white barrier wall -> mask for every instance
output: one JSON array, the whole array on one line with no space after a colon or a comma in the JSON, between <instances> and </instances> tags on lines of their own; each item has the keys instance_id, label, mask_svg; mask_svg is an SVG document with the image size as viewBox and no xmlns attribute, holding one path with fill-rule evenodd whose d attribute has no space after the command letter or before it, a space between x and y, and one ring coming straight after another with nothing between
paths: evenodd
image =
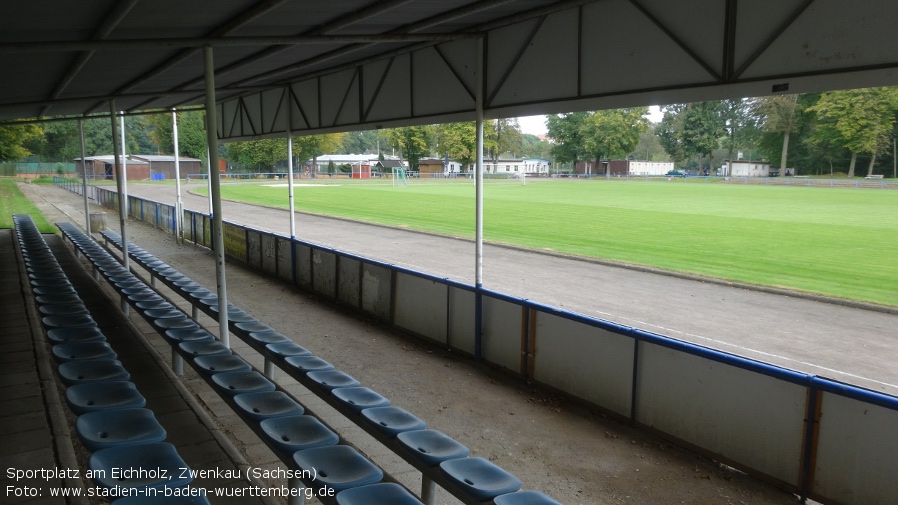
<instances>
[{"instance_id":1,"label":"white barrier wall","mask_svg":"<svg viewBox=\"0 0 898 505\"><path fill-rule=\"evenodd\" d=\"M398 326L422 336L443 343L447 343L448 313L448 285L429 279L400 272L396 274L395 303L393 323Z\"/></svg>"},{"instance_id":2,"label":"white barrier wall","mask_svg":"<svg viewBox=\"0 0 898 505\"><path fill-rule=\"evenodd\" d=\"M596 327L588 326L573 320L535 310L536 315L533 339L535 348L530 351L533 356L533 377L540 382L571 394L629 418L632 390L632 374L635 339Z\"/></svg>"},{"instance_id":3,"label":"white barrier wall","mask_svg":"<svg viewBox=\"0 0 898 505\"><path fill-rule=\"evenodd\" d=\"M337 271L338 276L337 285L337 300L352 307L360 308L360 290L361 282L360 278L361 266L361 262L353 258L342 256L339 259Z\"/></svg>"},{"instance_id":4,"label":"white barrier wall","mask_svg":"<svg viewBox=\"0 0 898 505\"><path fill-rule=\"evenodd\" d=\"M839 395L825 392L822 397L816 463L814 471L813 492L815 496L826 497L843 504L898 504L898 411Z\"/></svg>"},{"instance_id":5,"label":"white barrier wall","mask_svg":"<svg viewBox=\"0 0 898 505\"><path fill-rule=\"evenodd\" d=\"M523 309L521 305L489 296L484 294L483 298L482 335L483 358L492 363L496 364L516 373L525 373L521 366L522 353Z\"/></svg>"},{"instance_id":6,"label":"white barrier wall","mask_svg":"<svg viewBox=\"0 0 898 505\"><path fill-rule=\"evenodd\" d=\"M637 379L636 420L642 424L780 480L787 483L798 483L800 466L807 388L759 373L645 342L640 342Z\"/></svg>"},{"instance_id":7,"label":"white barrier wall","mask_svg":"<svg viewBox=\"0 0 898 505\"><path fill-rule=\"evenodd\" d=\"M388 321L391 319L392 271L388 268L382 266L365 263L363 264L361 298L361 309L379 319Z\"/></svg>"},{"instance_id":8,"label":"white barrier wall","mask_svg":"<svg viewBox=\"0 0 898 505\"><path fill-rule=\"evenodd\" d=\"M276 260L277 264L277 276L285 280L292 280L292 267L291 263L292 259L291 241L287 238L281 237L277 237L277 256Z\"/></svg>"},{"instance_id":9,"label":"white barrier wall","mask_svg":"<svg viewBox=\"0 0 898 505\"><path fill-rule=\"evenodd\" d=\"M326 251L319 249L313 249L311 255L312 264L311 267L312 289L332 299L336 297L336 254L330 251Z\"/></svg>"},{"instance_id":10,"label":"white barrier wall","mask_svg":"<svg viewBox=\"0 0 898 505\"><path fill-rule=\"evenodd\" d=\"M274 235L262 234L261 261L261 267L263 271L271 275L276 275L277 271L277 253L276 249L277 245L276 239Z\"/></svg>"},{"instance_id":11,"label":"white barrier wall","mask_svg":"<svg viewBox=\"0 0 898 505\"><path fill-rule=\"evenodd\" d=\"M473 355L475 350L474 330L475 326L475 295L473 291L450 285L448 299L449 303L448 326L447 345Z\"/></svg>"}]
</instances>

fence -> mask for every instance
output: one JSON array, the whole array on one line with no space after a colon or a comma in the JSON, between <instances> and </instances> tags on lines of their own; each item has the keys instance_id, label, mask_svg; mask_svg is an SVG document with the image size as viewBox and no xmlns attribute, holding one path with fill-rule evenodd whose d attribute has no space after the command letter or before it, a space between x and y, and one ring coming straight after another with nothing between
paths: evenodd
<instances>
[{"instance_id":1,"label":"fence","mask_svg":"<svg viewBox=\"0 0 898 505\"><path fill-rule=\"evenodd\" d=\"M827 179L802 176L786 177L744 177L692 176L644 175L613 175L609 177L605 175L583 174L554 174L552 178L568 178L600 181L655 182L707 183L724 184L776 186L830 188L879 189L887 189L898 190L898 180L889 180L878 178Z\"/></svg>"},{"instance_id":2,"label":"fence","mask_svg":"<svg viewBox=\"0 0 898 505\"><path fill-rule=\"evenodd\" d=\"M225 221L223 227L225 252L230 258L408 332L466 354L481 355L486 362L599 407L631 423L677 441L725 463L774 482L784 488L822 502L844 504L890 504L898 501L898 398L827 379L768 364L518 298ZM172 233L174 229L174 211L172 206L130 196L130 216ZM211 217L199 212L184 210L184 239L211 247ZM102 205L116 209L117 194L104 188L91 187L91 196ZM478 299L482 305L481 348L477 350L475 312ZM80 193L80 184L67 187Z\"/></svg>"},{"instance_id":3,"label":"fence","mask_svg":"<svg viewBox=\"0 0 898 505\"><path fill-rule=\"evenodd\" d=\"M51 162L24 162L22 163L0 163L0 176L15 176L20 174L40 176L38 175L49 176L53 176L61 174L74 174L77 166L73 163Z\"/></svg>"}]
</instances>

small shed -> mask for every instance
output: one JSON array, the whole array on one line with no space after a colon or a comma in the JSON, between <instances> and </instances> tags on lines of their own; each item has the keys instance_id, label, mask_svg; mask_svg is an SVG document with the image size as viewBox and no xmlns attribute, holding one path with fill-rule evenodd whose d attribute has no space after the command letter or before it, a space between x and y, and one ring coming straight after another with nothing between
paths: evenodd
<instances>
[{"instance_id":1,"label":"small shed","mask_svg":"<svg viewBox=\"0 0 898 505\"><path fill-rule=\"evenodd\" d=\"M115 180L115 155L103 155L99 156L85 157L85 171L88 179ZM146 180L150 178L149 164L144 161L126 158L122 161L127 163L126 172L126 180ZM81 158L74 158L79 175L82 173L81 164Z\"/></svg>"},{"instance_id":2,"label":"small shed","mask_svg":"<svg viewBox=\"0 0 898 505\"><path fill-rule=\"evenodd\" d=\"M173 155L152 155L136 154L130 156L130 159L147 162L150 174L150 178L164 179L174 179L175 175L175 159ZM178 161L181 178L185 178L187 174L197 174L205 172L202 165L202 160L190 157L179 156Z\"/></svg>"}]
</instances>

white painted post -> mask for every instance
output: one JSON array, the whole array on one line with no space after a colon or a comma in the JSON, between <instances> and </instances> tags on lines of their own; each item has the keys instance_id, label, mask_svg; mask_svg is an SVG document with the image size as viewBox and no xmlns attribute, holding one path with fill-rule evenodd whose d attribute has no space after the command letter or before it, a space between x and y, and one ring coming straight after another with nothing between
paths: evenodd
<instances>
[{"instance_id":1,"label":"white painted post","mask_svg":"<svg viewBox=\"0 0 898 505\"><path fill-rule=\"evenodd\" d=\"M217 116L215 93L214 63L212 46L206 46L204 51L205 88L206 94L206 121L209 168L210 192L210 199L212 207L212 239L215 258L218 304L219 336L221 343L229 349L228 312L222 215L221 206L220 183L217 170L218 160Z\"/></svg>"}]
</instances>

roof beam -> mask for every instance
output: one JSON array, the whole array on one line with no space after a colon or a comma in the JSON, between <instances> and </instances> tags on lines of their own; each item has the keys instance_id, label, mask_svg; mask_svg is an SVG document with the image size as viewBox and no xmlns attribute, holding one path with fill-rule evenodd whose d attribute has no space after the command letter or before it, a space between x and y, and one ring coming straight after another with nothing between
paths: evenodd
<instances>
[{"instance_id":1,"label":"roof beam","mask_svg":"<svg viewBox=\"0 0 898 505\"><path fill-rule=\"evenodd\" d=\"M732 77L736 79L740 78L745 71L783 34L805 11L815 0L806 0L794 10L789 17L784 20L773 32L738 69L735 70Z\"/></svg>"},{"instance_id":2,"label":"roof beam","mask_svg":"<svg viewBox=\"0 0 898 505\"><path fill-rule=\"evenodd\" d=\"M196 49L207 47L262 46L282 45L286 46L301 45L349 44L364 43L417 42L444 42L454 40L476 38L476 33L446 33L406 34L398 33L377 35L323 35L301 36L248 36L240 37L166 38L99 40L77 42L65 41L10 43L0 43L0 53L28 53L115 50L125 51L152 48L173 48Z\"/></svg>"},{"instance_id":3,"label":"roof beam","mask_svg":"<svg viewBox=\"0 0 898 505\"><path fill-rule=\"evenodd\" d=\"M140 0L127 0L129 1L117 2L113 8L98 26L91 38L92 41L100 41L108 37L111 33L138 2ZM72 62L69 66L66 72L59 80L48 98L52 100L58 98L80 72L94 54L94 51L87 49L80 53ZM46 115L50 109L50 105L45 105L41 111L40 116Z\"/></svg>"}]
</instances>

